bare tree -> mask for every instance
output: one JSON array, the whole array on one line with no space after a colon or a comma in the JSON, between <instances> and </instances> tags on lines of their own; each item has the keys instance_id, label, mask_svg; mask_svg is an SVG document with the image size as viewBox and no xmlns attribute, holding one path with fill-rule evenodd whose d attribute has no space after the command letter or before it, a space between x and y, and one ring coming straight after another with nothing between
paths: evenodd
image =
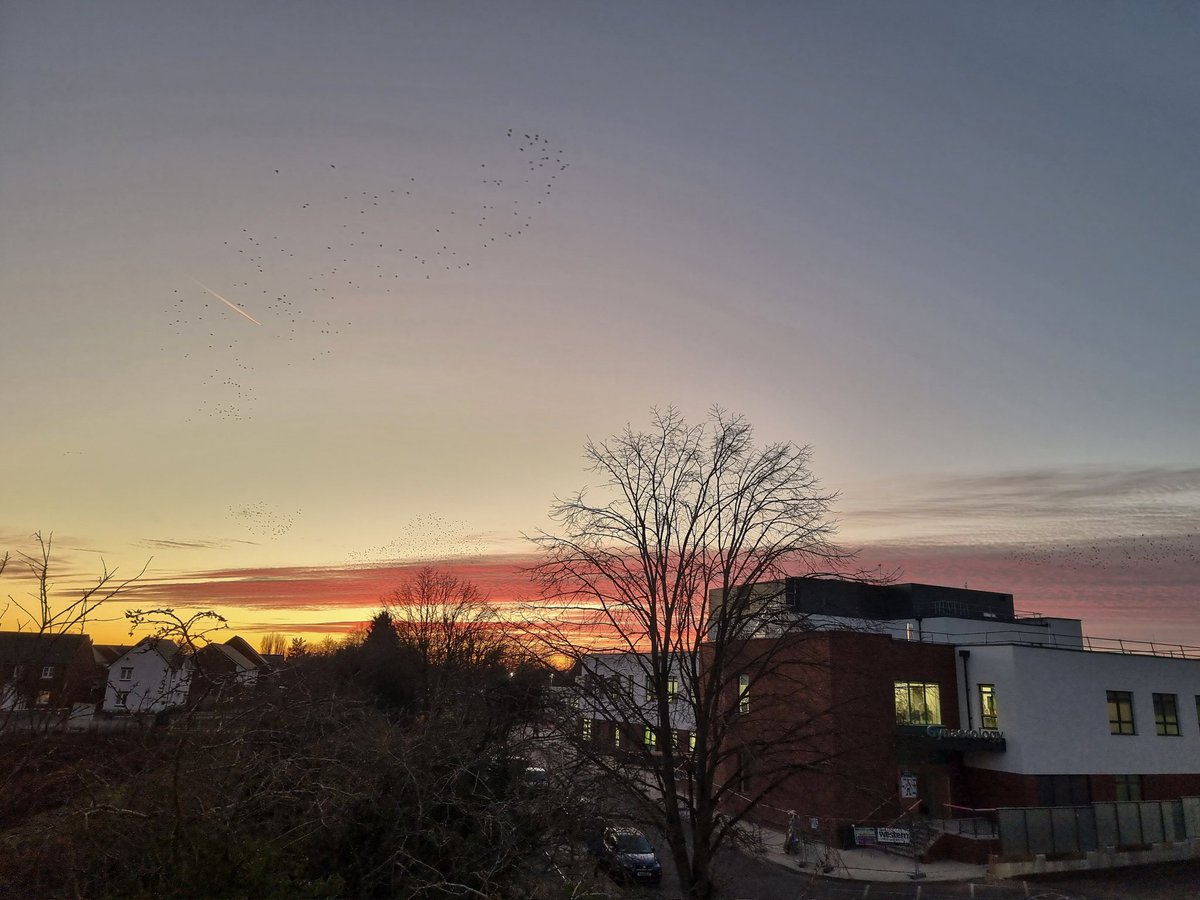
<instances>
[{"instance_id":1,"label":"bare tree","mask_svg":"<svg viewBox=\"0 0 1200 900\"><path fill-rule=\"evenodd\" d=\"M277 632L273 632L264 635L260 640L260 652L264 654L277 655L281 656L287 654L288 644L288 639L286 635Z\"/></svg>"},{"instance_id":2,"label":"bare tree","mask_svg":"<svg viewBox=\"0 0 1200 900\"><path fill-rule=\"evenodd\" d=\"M426 565L399 584L389 597L386 608L401 644L413 652L422 689L427 696L435 695L464 673L499 667L506 662L513 648L512 641L497 627L494 610L490 607L485 596L473 582Z\"/></svg>"},{"instance_id":3,"label":"bare tree","mask_svg":"<svg viewBox=\"0 0 1200 900\"><path fill-rule=\"evenodd\" d=\"M556 502L550 513L560 530L535 536L544 560L533 570L543 589L543 614L532 629L550 652L575 662L579 675L563 732L578 752L628 795L643 823L664 835L688 897L714 897L713 856L769 792L804 768L819 767L828 754L825 711L813 707L781 721L760 721L751 739L745 726L751 686L769 674L802 688L808 662L786 638L804 633L808 623L785 608L781 579L795 575L844 574L852 556L832 543L831 505L837 496L822 490L810 467L810 448L787 443L756 446L749 423L715 408L701 425L691 425L673 408L655 412L649 431L627 429L607 441L588 441L584 456L601 481L594 495L585 490ZM619 753L600 745L581 718L614 719Z\"/></svg>"},{"instance_id":4,"label":"bare tree","mask_svg":"<svg viewBox=\"0 0 1200 900\"><path fill-rule=\"evenodd\" d=\"M93 584L80 589L78 595L56 606L52 600L54 586L51 579L53 534L45 535L37 531L33 536L37 544L37 551L31 554L19 553L19 557L25 564L36 586L32 604L26 605L11 596L4 612L14 611L11 623L4 622L4 617L0 615L0 623L11 624L19 631L31 631L41 634L56 634L83 630L89 618L105 603L124 593L144 575L150 560L133 576L118 580L116 569L111 569L101 560L102 571ZM4 570L11 557L6 553L0 563L0 575Z\"/></svg>"}]
</instances>

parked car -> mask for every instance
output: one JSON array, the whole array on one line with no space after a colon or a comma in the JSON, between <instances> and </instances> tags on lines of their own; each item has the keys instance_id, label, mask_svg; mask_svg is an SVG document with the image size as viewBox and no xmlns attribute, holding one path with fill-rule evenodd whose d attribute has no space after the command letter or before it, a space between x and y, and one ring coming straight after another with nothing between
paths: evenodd
<instances>
[{"instance_id":1,"label":"parked car","mask_svg":"<svg viewBox=\"0 0 1200 900\"><path fill-rule=\"evenodd\" d=\"M662 877L662 866L653 847L642 832L632 827L611 826L588 842L588 850L599 868L604 869L615 881L660 884Z\"/></svg>"}]
</instances>

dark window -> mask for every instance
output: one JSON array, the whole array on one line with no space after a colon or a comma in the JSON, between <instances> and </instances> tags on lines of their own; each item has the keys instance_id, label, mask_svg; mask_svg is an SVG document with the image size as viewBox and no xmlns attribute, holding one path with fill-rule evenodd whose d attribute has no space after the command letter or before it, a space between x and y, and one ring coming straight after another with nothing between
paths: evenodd
<instances>
[{"instance_id":1,"label":"dark window","mask_svg":"<svg viewBox=\"0 0 1200 900\"><path fill-rule=\"evenodd\" d=\"M54 677L55 671L55 667L52 665L47 665L42 668L42 673L41 675L42 679L50 679Z\"/></svg>"},{"instance_id":2,"label":"dark window","mask_svg":"<svg viewBox=\"0 0 1200 900\"><path fill-rule=\"evenodd\" d=\"M129 681L132 679L133 667L120 667L120 681Z\"/></svg>"},{"instance_id":3,"label":"dark window","mask_svg":"<svg viewBox=\"0 0 1200 900\"><path fill-rule=\"evenodd\" d=\"M994 685L988 684L979 684L981 726L986 729L998 730L998 719L996 707Z\"/></svg>"},{"instance_id":4,"label":"dark window","mask_svg":"<svg viewBox=\"0 0 1200 900\"><path fill-rule=\"evenodd\" d=\"M1180 730L1176 695L1154 693L1153 698L1153 704L1156 730L1156 734L1160 736L1180 736Z\"/></svg>"},{"instance_id":5,"label":"dark window","mask_svg":"<svg viewBox=\"0 0 1200 900\"><path fill-rule=\"evenodd\" d=\"M1115 787L1115 800L1120 801L1140 802L1143 798L1142 785L1142 777L1138 775L1114 775Z\"/></svg>"},{"instance_id":6,"label":"dark window","mask_svg":"<svg viewBox=\"0 0 1200 900\"><path fill-rule=\"evenodd\" d=\"M1136 733L1134 723L1132 705L1132 693L1125 691L1107 691L1107 699L1110 733L1116 735L1132 735Z\"/></svg>"},{"instance_id":7,"label":"dark window","mask_svg":"<svg viewBox=\"0 0 1200 900\"><path fill-rule=\"evenodd\" d=\"M751 789L751 784L752 774L751 770L753 757L749 749L743 747L739 749L737 756L737 770L735 774L736 786L737 791L743 794L748 793Z\"/></svg>"},{"instance_id":8,"label":"dark window","mask_svg":"<svg viewBox=\"0 0 1200 900\"><path fill-rule=\"evenodd\" d=\"M1073 806L1086 805L1091 802L1090 782L1086 775L1043 775L1038 777L1039 806Z\"/></svg>"}]
</instances>

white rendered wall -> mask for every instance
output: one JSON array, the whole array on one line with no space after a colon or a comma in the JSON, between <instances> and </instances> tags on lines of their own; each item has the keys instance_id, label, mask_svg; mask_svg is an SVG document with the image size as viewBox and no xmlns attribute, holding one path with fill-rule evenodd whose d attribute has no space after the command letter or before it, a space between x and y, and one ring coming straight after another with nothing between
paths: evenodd
<instances>
[{"instance_id":1,"label":"white rendered wall","mask_svg":"<svg viewBox=\"0 0 1200 900\"><path fill-rule=\"evenodd\" d=\"M1200 693L1200 660L1017 646L971 645L968 666L973 725L980 728L978 684L994 684L999 727L1006 739L1006 753L968 753L964 760L969 766L1023 774L1179 774L1200 772L1200 722L1197 718L1196 698ZM1136 735L1112 735L1109 727L1107 697L1108 690L1131 692ZM1156 735L1152 697L1153 693L1176 694L1181 736ZM963 659L958 659L960 709L962 705ZM966 727L965 712L959 727Z\"/></svg>"},{"instance_id":2,"label":"white rendered wall","mask_svg":"<svg viewBox=\"0 0 1200 900\"><path fill-rule=\"evenodd\" d=\"M581 714L600 721L649 721L652 712L657 713L657 705L647 701L646 690L649 654L609 653L587 656L583 663L584 672L599 677L619 676L625 680L622 700L628 699L628 703L621 702L619 712L615 704L605 702L605 691L596 691L592 696L584 698ZM694 709L686 699L684 678L679 676L679 686L675 699L670 705L670 729L694 731ZM679 666L672 668L678 674Z\"/></svg>"},{"instance_id":3,"label":"white rendered wall","mask_svg":"<svg viewBox=\"0 0 1200 900\"><path fill-rule=\"evenodd\" d=\"M108 669L108 679L102 709L107 712L151 713L185 704L190 683L191 666L188 660L181 669L170 668L160 653L148 645L139 644L118 658ZM127 667L133 669L130 680L121 680L121 669ZM118 703L118 693L128 692L125 704Z\"/></svg>"}]
</instances>

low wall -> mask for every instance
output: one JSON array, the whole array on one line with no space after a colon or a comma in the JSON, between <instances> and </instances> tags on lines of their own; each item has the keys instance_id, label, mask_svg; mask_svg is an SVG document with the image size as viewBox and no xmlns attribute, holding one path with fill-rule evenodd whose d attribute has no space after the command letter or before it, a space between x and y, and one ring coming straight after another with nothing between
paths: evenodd
<instances>
[{"instance_id":1,"label":"low wall","mask_svg":"<svg viewBox=\"0 0 1200 900\"><path fill-rule=\"evenodd\" d=\"M1159 843L1136 849L1108 848L1048 858L1046 854L1038 854L1032 857L1003 859L993 856L988 862L988 875L994 878L1009 878L1038 874L1109 869L1113 868L1200 859L1200 838L1180 841Z\"/></svg>"}]
</instances>

